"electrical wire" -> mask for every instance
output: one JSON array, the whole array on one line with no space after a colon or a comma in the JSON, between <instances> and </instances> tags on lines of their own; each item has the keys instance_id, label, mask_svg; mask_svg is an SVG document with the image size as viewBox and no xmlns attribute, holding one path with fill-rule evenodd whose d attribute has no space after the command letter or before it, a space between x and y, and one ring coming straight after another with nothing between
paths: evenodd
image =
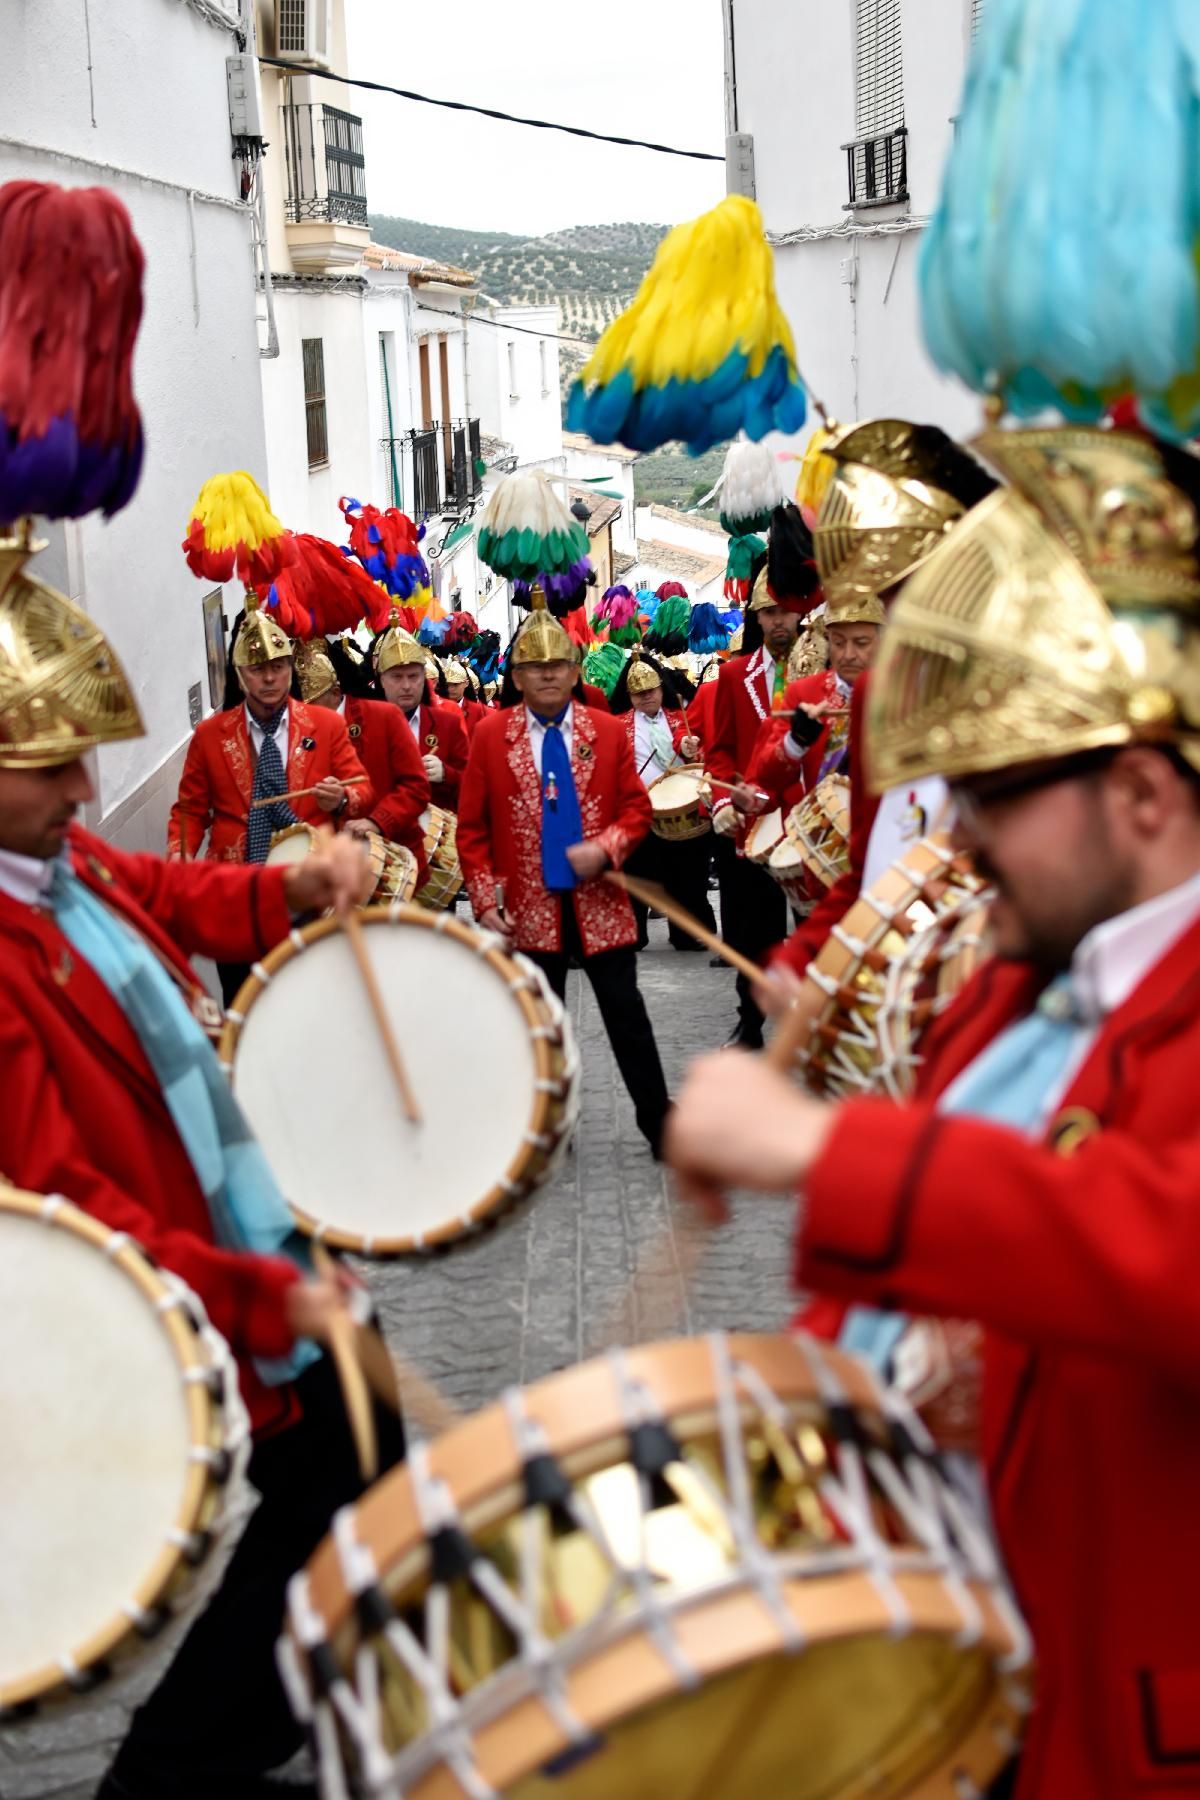
<instances>
[{"instance_id":1,"label":"electrical wire","mask_svg":"<svg viewBox=\"0 0 1200 1800\"><path fill-rule=\"evenodd\" d=\"M497 109L456 101L437 98L380 82L321 71L320 80L391 94L414 102L456 111L473 113L483 117L533 128L558 132L586 139L692 159L725 163L725 154L687 150L656 142L598 132L581 127L516 115ZM259 56L259 63L296 73L296 64L277 58Z\"/></svg>"},{"instance_id":2,"label":"electrical wire","mask_svg":"<svg viewBox=\"0 0 1200 1800\"><path fill-rule=\"evenodd\" d=\"M595 341L581 338L572 335L509 324L473 312L468 315L449 315L461 317L473 324L481 324L508 333L517 333L568 344L580 349L595 350ZM417 307L417 311L423 318L444 320L448 315L434 309Z\"/></svg>"}]
</instances>

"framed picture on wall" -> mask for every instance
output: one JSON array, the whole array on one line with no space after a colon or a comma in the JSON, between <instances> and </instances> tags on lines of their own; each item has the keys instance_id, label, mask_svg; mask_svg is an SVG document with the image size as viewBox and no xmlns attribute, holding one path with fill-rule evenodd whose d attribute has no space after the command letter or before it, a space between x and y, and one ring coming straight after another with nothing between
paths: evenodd
<instances>
[{"instance_id":1,"label":"framed picture on wall","mask_svg":"<svg viewBox=\"0 0 1200 1800\"><path fill-rule=\"evenodd\" d=\"M219 709L223 703L225 690L227 653L222 590L218 587L203 598L202 605L208 674L209 702L213 710Z\"/></svg>"}]
</instances>

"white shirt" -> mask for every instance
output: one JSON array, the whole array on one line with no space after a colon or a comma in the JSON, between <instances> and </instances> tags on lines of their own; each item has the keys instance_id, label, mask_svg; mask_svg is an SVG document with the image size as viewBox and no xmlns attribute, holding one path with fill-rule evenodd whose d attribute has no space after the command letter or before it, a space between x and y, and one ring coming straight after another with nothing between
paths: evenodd
<instances>
[{"instance_id":1,"label":"white shirt","mask_svg":"<svg viewBox=\"0 0 1200 1800\"><path fill-rule=\"evenodd\" d=\"M862 880L863 892L872 887L913 843L938 830L949 830L954 819L947 784L940 775L929 775L911 783L903 783L883 794L869 837Z\"/></svg>"},{"instance_id":2,"label":"white shirt","mask_svg":"<svg viewBox=\"0 0 1200 1800\"><path fill-rule=\"evenodd\" d=\"M530 747L536 769L540 780L542 770L542 757L546 729L550 721L539 718L527 705L525 711ZM562 736L569 757L573 753L573 723L574 703L569 703L560 727Z\"/></svg>"},{"instance_id":3,"label":"white shirt","mask_svg":"<svg viewBox=\"0 0 1200 1800\"><path fill-rule=\"evenodd\" d=\"M1200 916L1200 872L1167 892L1098 924L1077 945L1069 969L1072 1010L1085 1024L1063 1072L1045 1095L1031 1134L1040 1138L1094 1046L1105 1020L1128 1000L1154 968ZM939 1108L951 1108L956 1090L1003 1037L1003 1033L951 1083L939 1100Z\"/></svg>"},{"instance_id":4,"label":"white shirt","mask_svg":"<svg viewBox=\"0 0 1200 1800\"><path fill-rule=\"evenodd\" d=\"M30 857L13 851L0 850L0 891L17 902L30 906L39 904L48 890L53 876L54 861Z\"/></svg>"},{"instance_id":5,"label":"white shirt","mask_svg":"<svg viewBox=\"0 0 1200 1800\"><path fill-rule=\"evenodd\" d=\"M636 767L643 784L647 787L676 762L673 747L673 735L663 707L654 720L640 711L635 712L634 729L634 758ZM672 743L672 749L665 762L658 757L652 735L652 723L660 723L665 736L664 743Z\"/></svg>"},{"instance_id":6,"label":"white shirt","mask_svg":"<svg viewBox=\"0 0 1200 1800\"><path fill-rule=\"evenodd\" d=\"M282 765L286 769L288 758L290 708L285 702L280 722L272 738L279 752ZM262 726L255 718L247 705L245 709L251 744L256 758L261 755L265 734Z\"/></svg>"},{"instance_id":7,"label":"white shirt","mask_svg":"<svg viewBox=\"0 0 1200 1800\"><path fill-rule=\"evenodd\" d=\"M421 704L419 701L411 715L407 716L406 722L414 739L420 747Z\"/></svg>"}]
</instances>

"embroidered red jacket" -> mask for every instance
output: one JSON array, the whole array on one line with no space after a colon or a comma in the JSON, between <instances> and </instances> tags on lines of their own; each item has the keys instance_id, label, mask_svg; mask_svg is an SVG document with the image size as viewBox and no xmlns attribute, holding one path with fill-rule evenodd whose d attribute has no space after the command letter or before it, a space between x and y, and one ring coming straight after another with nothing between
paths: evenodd
<instances>
[{"instance_id":1,"label":"embroidered red jacket","mask_svg":"<svg viewBox=\"0 0 1200 1800\"><path fill-rule=\"evenodd\" d=\"M694 734L689 732L682 711L663 708L662 715L668 724L680 767L686 762L680 747L685 738ZM636 709L631 707L622 715L616 715L622 719L631 754L640 779L655 779L661 771L656 771L652 776L650 767L644 770L638 767L636 736L636 720L638 716Z\"/></svg>"},{"instance_id":2,"label":"embroidered red jacket","mask_svg":"<svg viewBox=\"0 0 1200 1800\"><path fill-rule=\"evenodd\" d=\"M505 910L515 925L517 949L551 951L561 949L559 900L543 887L541 865L542 790L529 739L525 706L510 707L484 721L476 734L461 794L458 821L458 852L476 919L496 904L496 882L503 883ZM600 842L614 867L620 867L649 829L652 813L646 791L637 775L622 721L575 702L572 706L572 767L586 839ZM581 940L588 955L637 941L636 921L628 897L612 884L598 878L576 888L572 896Z\"/></svg>"},{"instance_id":3,"label":"embroidered red jacket","mask_svg":"<svg viewBox=\"0 0 1200 1800\"><path fill-rule=\"evenodd\" d=\"M116 1230L126 1232L194 1288L238 1357L241 1387L256 1428L297 1416L290 1390L265 1388L248 1358L284 1355L293 1343L284 1312L284 1295L298 1273L290 1261L222 1250L214 1243L208 1209L156 1078L124 1012L92 968L70 945L50 912L0 895L0 1082L5 1100L0 1168L15 1184L35 1192L60 1193ZM186 863L123 853L77 828L68 841L79 877L147 940L190 989L203 991L184 957L195 954L231 961L253 961L282 939L290 928L282 868L240 868L203 861Z\"/></svg>"},{"instance_id":4,"label":"embroidered red jacket","mask_svg":"<svg viewBox=\"0 0 1200 1800\"><path fill-rule=\"evenodd\" d=\"M603 690L593 685L581 681L576 697L582 700L583 704L595 710L606 713L611 713L611 705Z\"/></svg>"},{"instance_id":5,"label":"embroidered red jacket","mask_svg":"<svg viewBox=\"0 0 1200 1800\"><path fill-rule=\"evenodd\" d=\"M457 811L460 786L467 763L469 748L467 729L458 706L447 701L427 699L421 703L419 721L415 742L419 757L434 755L443 763L444 776L442 781L431 784L432 803L445 811ZM401 710L397 709L402 725L412 735L412 727Z\"/></svg>"},{"instance_id":6,"label":"embroidered red jacket","mask_svg":"<svg viewBox=\"0 0 1200 1800\"><path fill-rule=\"evenodd\" d=\"M235 862L245 861L247 817L253 790L255 762L244 705L217 713L200 723L193 733L168 827L168 855L188 859L196 856L208 831L207 859ZM340 716L326 708L310 707L289 698L288 758L285 772L289 791L311 786L330 774L345 782L358 777L356 785L349 786L346 819L369 814L374 794ZM331 822L311 794L287 803L300 821L315 824Z\"/></svg>"},{"instance_id":7,"label":"embroidered red jacket","mask_svg":"<svg viewBox=\"0 0 1200 1800\"><path fill-rule=\"evenodd\" d=\"M796 706L827 702L838 703L839 690L836 675L827 670L791 682L786 690L784 710L768 719L760 727L747 777L751 784L759 787L770 796L774 805L780 806L785 816L818 783L822 762L829 742L830 726L826 721L819 736L798 763L789 757L784 746Z\"/></svg>"},{"instance_id":8,"label":"embroidered red jacket","mask_svg":"<svg viewBox=\"0 0 1200 1800\"><path fill-rule=\"evenodd\" d=\"M344 712L348 736L368 776L374 797L368 814L386 839L409 847L423 863L424 850L420 816L430 803L431 791L419 751L408 724L397 707L386 702L347 697Z\"/></svg>"},{"instance_id":9,"label":"embroidered red jacket","mask_svg":"<svg viewBox=\"0 0 1200 1800\"><path fill-rule=\"evenodd\" d=\"M807 1178L795 1275L802 1288L919 1313L978 1318L986 1328L982 1430L991 1501L1000 1542L1037 1643L1039 1697L1023 1752L1020 1800L1172 1800L1200 1790L1200 1559L1193 1552L1200 1481L1200 1161L1195 1074L1200 1055L1200 924L1176 943L1102 1026L1043 1144L997 1124L935 1114L931 1102L1005 1027L1031 1009L1038 981L1028 965L989 961L926 1038L919 1100L903 1107L866 1099L842 1103L825 1150ZM1069 1155L1049 1145L1072 1117L1085 1137Z\"/></svg>"}]
</instances>

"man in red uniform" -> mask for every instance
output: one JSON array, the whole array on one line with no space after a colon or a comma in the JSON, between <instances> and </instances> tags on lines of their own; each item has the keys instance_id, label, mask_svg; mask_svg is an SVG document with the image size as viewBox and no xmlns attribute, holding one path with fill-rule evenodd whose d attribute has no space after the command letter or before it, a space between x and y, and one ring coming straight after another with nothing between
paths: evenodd
<instances>
[{"instance_id":1,"label":"man in red uniform","mask_svg":"<svg viewBox=\"0 0 1200 1800\"><path fill-rule=\"evenodd\" d=\"M830 668L791 682L785 693L785 712L762 724L748 774L749 785L762 791L767 798L757 804L760 811L779 806L785 815L826 776L847 772L849 749L850 698L855 685L870 667L876 651L884 615L883 604L873 596L866 600L853 600L837 610L827 604L825 623Z\"/></svg>"},{"instance_id":2,"label":"man in red uniform","mask_svg":"<svg viewBox=\"0 0 1200 1800\"><path fill-rule=\"evenodd\" d=\"M289 1760L302 1741L275 1672L273 1653L288 1579L326 1533L332 1513L361 1490L335 1380L318 1346L345 1304L337 1283L316 1279L282 1198L248 1131L229 1137L229 1092L203 1029L220 1019L186 959L190 953L248 962L283 938L298 913L349 905L362 887L362 856L343 838L289 868L244 867L217 860L187 862L121 853L72 822L94 791L83 757L95 744L141 735L142 723L124 675L93 621L55 595L61 629L46 632L47 591L16 579L0 600L0 1067L5 1099L3 1165L6 1176L29 1191L61 1194L116 1231L126 1232L194 1288L233 1351L256 1439L248 1473L262 1499L216 1590L154 1693L141 1706L101 1792L102 1800L200 1800L276 1792L263 1773ZM384 1457L393 1462L403 1449L395 1420L378 1420Z\"/></svg>"},{"instance_id":3,"label":"man in red uniform","mask_svg":"<svg viewBox=\"0 0 1200 1800\"><path fill-rule=\"evenodd\" d=\"M464 664L456 657L447 657L441 664L442 685L447 703L458 708L463 718L469 741L480 722L487 716L488 709L472 694L472 675Z\"/></svg>"},{"instance_id":4,"label":"man in red uniform","mask_svg":"<svg viewBox=\"0 0 1200 1800\"><path fill-rule=\"evenodd\" d=\"M847 1299L983 1321L982 1440L991 1504L1002 1548L1035 1637L1038 1688L1017 1783L1020 1800L1172 1800L1200 1786L1200 1564L1178 1548L1191 1542L1200 1492L1200 1442L1193 1427L1200 1379L1200 1155L1193 1076L1200 1053L1200 730L1194 672L1200 657L1200 466L1192 455L1120 432L1070 429L985 434L980 449L1016 486L977 505L909 580L893 607L872 681L868 734L872 781L888 788L934 771L950 781L962 843L998 889L990 926L995 953L933 1030L916 1100L817 1103L753 1058L706 1058L688 1079L669 1138L670 1159L693 1180L799 1195L796 1282Z\"/></svg>"},{"instance_id":5,"label":"man in red uniform","mask_svg":"<svg viewBox=\"0 0 1200 1800\"><path fill-rule=\"evenodd\" d=\"M475 919L536 962L561 1000L572 960L581 967L592 988L641 1130L657 1158L669 1100L655 1039L637 981L635 915L626 894L601 878L607 869L620 867L650 827L651 807L636 772L622 723L571 699L577 671L572 640L547 611L537 608L541 596L535 589L535 609L516 642L511 667L524 701L487 718L476 733L462 790L458 827L458 850Z\"/></svg>"},{"instance_id":6,"label":"man in red uniform","mask_svg":"<svg viewBox=\"0 0 1200 1800\"><path fill-rule=\"evenodd\" d=\"M428 684L425 649L402 626L392 625L378 640L375 653L378 684L386 700L398 709L420 754L430 786L433 804L446 811L457 811L460 784L466 767L469 747L467 731L460 711L449 704L435 700Z\"/></svg>"},{"instance_id":7,"label":"man in red uniform","mask_svg":"<svg viewBox=\"0 0 1200 1800\"><path fill-rule=\"evenodd\" d=\"M809 538L795 506L776 508L768 541L768 563L755 580L744 629L747 637L762 636L760 643L725 662L718 677L713 737L708 747L707 768L714 781L713 824L717 836L717 870L720 883L722 932L732 947L755 961L787 931L787 904L783 889L765 869L746 860L741 852L747 831L760 808L758 794L747 780L762 724L785 707L788 659L802 618L819 602L821 596ZM737 975L738 1023L730 1042L748 1047L761 1046L763 1018L745 975Z\"/></svg>"},{"instance_id":8,"label":"man in red uniform","mask_svg":"<svg viewBox=\"0 0 1200 1800\"><path fill-rule=\"evenodd\" d=\"M246 704L203 720L193 733L168 827L168 855L173 858L194 859L208 834L207 858L214 861L264 863L273 833L297 822L335 825L369 812L374 795L341 719L288 698L294 666L291 641L267 615L257 608L248 611L234 648L233 662ZM247 975L246 963L222 961L218 966L225 1003L229 1005ZM260 804L276 796L313 789L291 801Z\"/></svg>"},{"instance_id":9,"label":"man in red uniform","mask_svg":"<svg viewBox=\"0 0 1200 1800\"><path fill-rule=\"evenodd\" d=\"M343 716L349 738L367 774L374 795L369 816L351 821L346 830L357 836L376 829L387 841L407 846L417 858L420 882L425 874L425 852L421 818L431 801L429 781L412 735L397 708L381 702L344 694L331 660L319 650L305 658L300 677L302 697L307 704L328 709Z\"/></svg>"}]
</instances>

